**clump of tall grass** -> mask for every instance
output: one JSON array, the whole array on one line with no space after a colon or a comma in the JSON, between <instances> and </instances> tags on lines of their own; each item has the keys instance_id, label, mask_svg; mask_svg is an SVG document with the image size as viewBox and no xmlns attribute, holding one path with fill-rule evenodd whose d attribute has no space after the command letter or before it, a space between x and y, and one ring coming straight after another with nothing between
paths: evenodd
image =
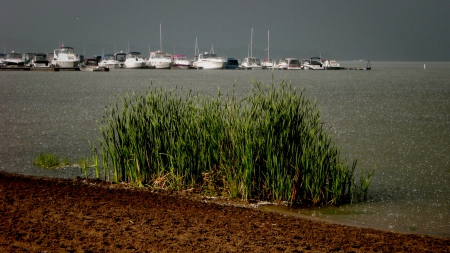
<instances>
[{"instance_id":1,"label":"clump of tall grass","mask_svg":"<svg viewBox=\"0 0 450 253\"><path fill-rule=\"evenodd\" d=\"M61 157L52 153L41 153L35 158L34 165L36 166L43 167L41 168L53 169L59 167L66 166L70 164L70 159L63 157Z\"/></svg>"},{"instance_id":2,"label":"clump of tall grass","mask_svg":"<svg viewBox=\"0 0 450 253\"><path fill-rule=\"evenodd\" d=\"M103 117L98 123L101 134L99 141L100 154L95 150L94 156L101 156L103 175L109 180L116 182L122 181L180 190L187 189L196 189L208 194L249 199L255 199L311 205L336 204L366 193L371 180L363 177L360 186L355 183L356 160L350 166L341 158L339 149L334 145L330 136L326 133L316 104L285 81L268 85L253 80L253 87L249 96L238 98L234 93L225 95L219 91L216 97L202 96L190 92L182 96L174 90L165 91L160 88L150 88L146 94L127 94L106 109Z\"/></svg>"}]
</instances>

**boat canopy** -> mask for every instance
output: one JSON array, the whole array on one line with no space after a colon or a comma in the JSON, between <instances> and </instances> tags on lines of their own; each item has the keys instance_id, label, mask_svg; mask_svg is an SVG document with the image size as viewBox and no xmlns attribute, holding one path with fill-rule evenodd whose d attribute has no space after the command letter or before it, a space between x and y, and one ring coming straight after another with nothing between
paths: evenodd
<instances>
[{"instance_id":1,"label":"boat canopy","mask_svg":"<svg viewBox=\"0 0 450 253\"><path fill-rule=\"evenodd\" d=\"M173 53L172 58L177 59L184 59L187 57L183 54L174 54Z\"/></svg>"},{"instance_id":2,"label":"boat canopy","mask_svg":"<svg viewBox=\"0 0 450 253\"><path fill-rule=\"evenodd\" d=\"M113 54L105 54L103 57L104 60L115 60L115 55Z\"/></svg>"},{"instance_id":3,"label":"boat canopy","mask_svg":"<svg viewBox=\"0 0 450 253\"><path fill-rule=\"evenodd\" d=\"M12 51L13 52L11 52L8 54L7 54L6 58L15 59L19 59L19 58L21 59L22 58L22 54L21 53Z\"/></svg>"},{"instance_id":4,"label":"boat canopy","mask_svg":"<svg viewBox=\"0 0 450 253\"><path fill-rule=\"evenodd\" d=\"M207 54L203 54L202 57L203 58L213 58L218 56L215 54L211 54L205 53Z\"/></svg>"}]
</instances>

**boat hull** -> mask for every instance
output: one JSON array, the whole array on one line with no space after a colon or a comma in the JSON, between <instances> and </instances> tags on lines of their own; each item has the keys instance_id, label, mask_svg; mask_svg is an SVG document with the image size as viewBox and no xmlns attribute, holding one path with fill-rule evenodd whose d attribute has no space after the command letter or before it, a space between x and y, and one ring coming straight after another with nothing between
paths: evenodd
<instances>
[{"instance_id":1,"label":"boat hull","mask_svg":"<svg viewBox=\"0 0 450 253\"><path fill-rule=\"evenodd\" d=\"M76 61L58 61L58 59L55 63L56 67L61 68L78 68L79 66L79 61L75 60Z\"/></svg>"},{"instance_id":2,"label":"boat hull","mask_svg":"<svg viewBox=\"0 0 450 253\"><path fill-rule=\"evenodd\" d=\"M222 69L225 63L223 62L197 62L194 66L195 68L204 69L209 69L207 70L214 69Z\"/></svg>"},{"instance_id":3,"label":"boat hull","mask_svg":"<svg viewBox=\"0 0 450 253\"><path fill-rule=\"evenodd\" d=\"M173 63L172 61L168 62L164 61L151 61L147 63L147 66L151 67L149 68L162 69L170 69L172 67Z\"/></svg>"}]
</instances>

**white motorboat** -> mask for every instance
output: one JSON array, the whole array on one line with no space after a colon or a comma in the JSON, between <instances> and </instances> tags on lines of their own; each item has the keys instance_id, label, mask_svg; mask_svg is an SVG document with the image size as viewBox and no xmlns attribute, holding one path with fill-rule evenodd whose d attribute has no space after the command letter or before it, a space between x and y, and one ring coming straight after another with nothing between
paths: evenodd
<instances>
[{"instance_id":1,"label":"white motorboat","mask_svg":"<svg viewBox=\"0 0 450 253\"><path fill-rule=\"evenodd\" d=\"M109 71L109 67L105 67L99 66L99 58L86 58L80 68L81 71L91 72L96 71Z\"/></svg>"},{"instance_id":2,"label":"white motorboat","mask_svg":"<svg viewBox=\"0 0 450 253\"><path fill-rule=\"evenodd\" d=\"M276 61L275 65L273 67L274 69L287 70L298 70L303 69L301 62L298 59L294 58L284 58Z\"/></svg>"},{"instance_id":3,"label":"white motorboat","mask_svg":"<svg viewBox=\"0 0 450 253\"><path fill-rule=\"evenodd\" d=\"M173 63L173 61L171 55L167 53L160 51L150 52L150 56L146 64L149 68L162 69L169 69L172 67Z\"/></svg>"},{"instance_id":4,"label":"white motorboat","mask_svg":"<svg viewBox=\"0 0 450 253\"><path fill-rule=\"evenodd\" d=\"M325 67L320 57L313 57L309 59L303 61L303 65L304 69L315 70L324 70L325 68Z\"/></svg>"},{"instance_id":5,"label":"white motorboat","mask_svg":"<svg viewBox=\"0 0 450 253\"><path fill-rule=\"evenodd\" d=\"M330 70L339 70L341 69L340 65L337 61L333 60L324 60L321 62L323 62L325 69Z\"/></svg>"},{"instance_id":6,"label":"white motorboat","mask_svg":"<svg viewBox=\"0 0 450 253\"><path fill-rule=\"evenodd\" d=\"M24 66L24 60L22 54L19 52L11 51L13 52L8 53L4 61L4 65L7 66Z\"/></svg>"},{"instance_id":7,"label":"white motorboat","mask_svg":"<svg viewBox=\"0 0 450 253\"><path fill-rule=\"evenodd\" d=\"M119 62L116 58L114 54L105 54L101 57L103 58L98 62L98 66L101 67L103 67L111 69L119 68Z\"/></svg>"},{"instance_id":8,"label":"white motorboat","mask_svg":"<svg viewBox=\"0 0 450 253\"><path fill-rule=\"evenodd\" d=\"M62 68L68 68L79 69L80 60L78 56L74 53L74 49L71 47L65 47L63 45L60 49L56 49L55 48L53 57L55 67Z\"/></svg>"},{"instance_id":9,"label":"white motorboat","mask_svg":"<svg viewBox=\"0 0 450 253\"><path fill-rule=\"evenodd\" d=\"M146 67L146 63L144 59L142 57L140 52L128 52L130 53L126 54L126 59L124 63L124 68L133 69L145 68Z\"/></svg>"},{"instance_id":10,"label":"white motorboat","mask_svg":"<svg viewBox=\"0 0 450 253\"><path fill-rule=\"evenodd\" d=\"M118 67L120 68L124 68L125 67L124 64L126 59L126 55L128 55L122 51L121 52L117 52L114 54L115 58L115 59L118 63Z\"/></svg>"},{"instance_id":11,"label":"white motorboat","mask_svg":"<svg viewBox=\"0 0 450 253\"><path fill-rule=\"evenodd\" d=\"M202 69L221 69L223 68L226 61L223 57L218 57L216 54L212 53L205 52L204 54L200 54L196 56L194 62L193 61L192 66L193 68Z\"/></svg>"},{"instance_id":12,"label":"white motorboat","mask_svg":"<svg viewBox=\"0 0 450 253\"><path fill-rule=\"evenodd\" d=\"M46 68L50 67L50 64L48 60L47 59L47 55L43 53L36 53L31 60L31 67L38 68Z\"/></svg>"},{"instance_id":13,"label":"white motorboat","mask_svg":"<svg viewBox=\"0 0 450 253\"><path fill-rule=\"evenodd\" d=\"M172 68L189 68L191 63L189 62L191 61L187 60L186 56L182 54L173 54L172 57L173 63Z\"/></svg>"}]
</instances>

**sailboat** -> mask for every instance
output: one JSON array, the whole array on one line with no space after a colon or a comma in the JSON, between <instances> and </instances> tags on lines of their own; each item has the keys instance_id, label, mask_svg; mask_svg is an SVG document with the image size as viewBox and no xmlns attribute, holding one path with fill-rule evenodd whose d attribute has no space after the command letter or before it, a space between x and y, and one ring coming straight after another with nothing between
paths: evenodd
<instances>
[{"instance_id":1,"label":"sailboat","mask_svg":"<svg viewBox=\"0 0 450 253\"><path fill-rule=\"evenodd\" d=\"M172 56L169 54L162 51L162 42L161 27L161 23L160 26L160 50L154 52L150 52L150 54L149 58L147 62L147 66L150 68L161 69L169 69L172 67L173 63Z\"/></svg>"},{"instance_id":2,"label":"sailboat","mask_svg":"<svg viewBox=\"0 0 450 253\"><path fill-rule=\"evenodd\" d=\"M260 60L257 58L252 56L252 42L253 32L253 28L252 26L251 32L251 36L250 51L250 55L242 60L241 61L241 68L244 69L249 69L260 68L262 67L261 64Z\"/></svg>"},{"instance_id":3,"label":"sailboat","mask_svg":"<svg viewBox=\"0 0 450 253\"><path fill-rule=\"evenodd\" d=\"M267 59L264 60L261 65L262 65L262 69L271 68L273 68L273 63L270 58L270 42L269 29L268 32L268 48L266 49L267 51Z\"/></svg>"}]
</instances>

